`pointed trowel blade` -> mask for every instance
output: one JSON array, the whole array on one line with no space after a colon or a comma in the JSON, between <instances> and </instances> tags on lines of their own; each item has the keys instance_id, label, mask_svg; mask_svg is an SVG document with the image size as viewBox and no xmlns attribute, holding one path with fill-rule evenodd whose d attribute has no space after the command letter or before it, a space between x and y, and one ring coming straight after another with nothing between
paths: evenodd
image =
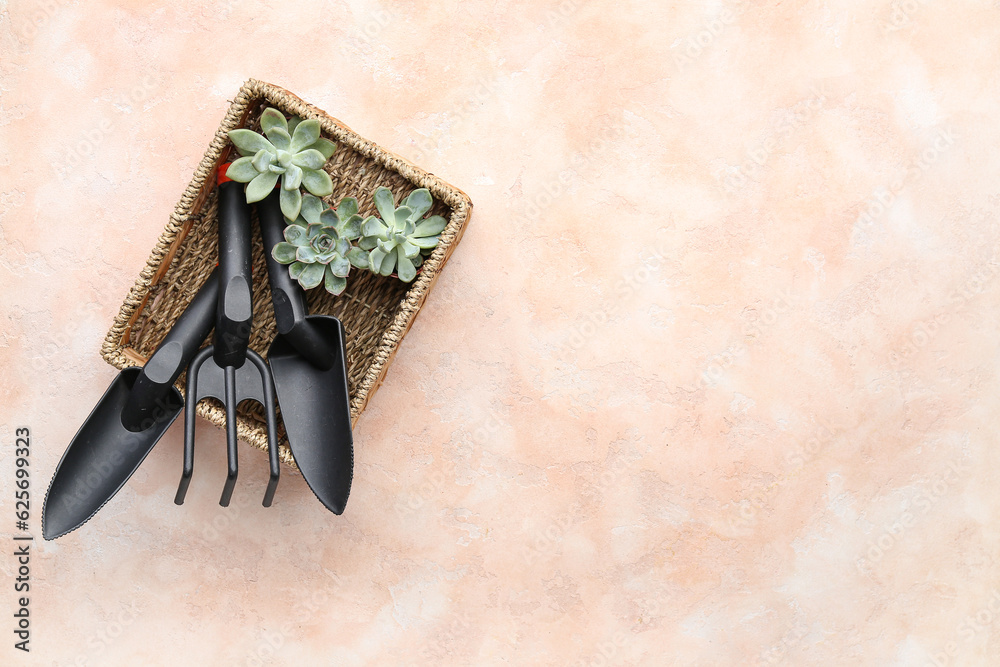
<instances>
[{"instance_id":1,"label":"pointed trowel blade","mask_svg":"<svg viewBox=\"0 0 1000 667\"><path fill-rule=\"evenodd\" d=\"M131 432L122 425L121 414L141 369L134 366L121 371L72 440L59 463L45 497L42 514L42 533L46 540L56 539L80 527L117 493L134 472L181 411L183 400L179 392L173 387L149 420L151 424L142 431Z\"/></svg>"},{"instance_id":2,"label":"pointed trowel blade","mask_svg":"<svg viewBox=\"0 0 1000 667\"><path fill-rule=\"evenodd\" d=\"M279 406L292 454L303 477L322 504L338 515L343 513L350 493L353 473L353 446L346 369L343 328L338 319L329 316L313 315L305 318L316 327L336 352L334 365L326 371L317 369L289 344L283 335L277 335L270 348L268 358L273 377Z\"/></svg>"}]
</instances>

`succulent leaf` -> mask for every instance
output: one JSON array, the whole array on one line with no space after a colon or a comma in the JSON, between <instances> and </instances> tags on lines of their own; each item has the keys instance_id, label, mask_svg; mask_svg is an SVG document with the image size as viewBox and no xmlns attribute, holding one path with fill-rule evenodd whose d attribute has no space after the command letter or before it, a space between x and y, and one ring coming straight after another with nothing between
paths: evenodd
<instances>
[{"instance_id":1,"label":"succulent leaf","mask_svg":"<svg viewBox=\"0 0 1000 667\"><path fill-rule=\"evenodd\" d=\"M350 262L347 258L340 255L337 255L329 264L335 276L346 278L348 276L351 266Z\"/></svg>"},{"instance_id":2,"label":"succulent leaf","mask_svg":"<svg viewBox=\"0 0 1000 667\"><path fill-rule=\"evenodd\" d=\"M252 181L258 175L258 171L252 163L253 157L245 156L234 161L227 170L226 176L235 181L245 183Z\"/></svg>"},{"instance_id":3,"label":"succulent leaf","mask_svg":"<svg viewBox=\"0 0 1000 667\"><path fill-rule=\"evenodd\" d=\"M298 217L301 205L301 192L297 188L292 190L284 189L280 190L280 207L283 214L286 218L293 220Z\"/></svg>"},{"instance_id":4,"label":"succulent leaf","mask_svg":"<svg viewBox=\"0 0 1000 667\"><path fill-rule=\"evenodd\" d=\"M429 191L425 187L412 192L407 198L403 204L412 210L411 220L415 221L425 214L429 210L434 203Z\"/></svg>"},{"instance_id":5,"label":"succulent leaf","mask_svg":"<svg viewBox=\"0 0 1000 667\"><path fill-rule=\"evenodd\" d=\"M348 252L347 257L352 266L363 269L369 267L369 253L358 247L352 247Z\"/></svg>"},{"instance_id":6,"label":"succulent leaf","mask_svg":"<svg viewBox=\"0 0 1000 667\"><path fill-rule=\"evenodd\" d=\"M337 144L327 139L321 137L309 147L320 152L326 161L333 155L337 148Z\"/></svg>"},{"instance_id":7,"label":"succulent leaf","mask_svg":"<svg viewBox=\"0 0 1000 667\"><path fill-rule=\"evenodd\" d=\"M408 221L413 212L408 206L402 206L395 210L394 215L395 227L397 231L403 231L409 222L411 228L411 234L413 224Z\"/></svg>"},{"instance_id":8,"label":"succulent leaf","mask_svg":"<svg viewBox=\"0 0 1000 667\"><path fill-rule=\"evenodd\" d=\"M309 192L318 197L323 197L332 194L333 190L333 185L329 174L322 170L303 169L303 173L302 184Z\"/></svg>"},{"instance_id":9,"label":"succulent leaf","mask_svg":"<svg viewBox=\"0 0 1000 667\"><path fill-rule=\"evenodd\" d=\"M387 276L391 274L393 270L395 262L395 258L393 253L389 253L384 256L381 262L379 273L384 276Z\"/></svg>"},{"instance_id":10,"label":"succulent leaf","mask_svg":"<svg viewBox=\"0 0 1000 667\"><path fill-rule=\"evenodd\" d=\"M297 261L292 263L289 267L289 274L292 279L297 280L307 265Z\"/></svg>"},{"instance_id":11,"label":"succulent leaf","mask_svg":"<svg viewBox=\"0 0 1000 667\"><path fill-rule=\"evenodd\" d=\"M325 270L325 289L330 293L334 295L338 295L342 293L346 287L347 282L346 278L335 274L332 268L328 265Z\"/></svg>"},{"instance_id":12,"label":"succulent leaf","mask_svg":"<svg viewBox=\"0 0 1000 667\"><path fill-rule=\"evenodd\" d=\"M326 271L326 265L314 263L312 264L307 264L298 276L298 280L301 286L305 289L311 289L319 285L323 281Z\"/></svg>"},{"instance_id":13,"label":"succulent leaf","mask_svg":"<svg viewBox=\"0 0 1000 667\"><path fill-rule=\"evenodd\" d=\"M296 260L306 264L317 263L319 254L312 246L302 246L297 247Z\"/></svg>"},{"instance_id":14,"label":"succulent leaf","mask_svg":"<svg viewBox=\"0 0 1000 667\"><path fill-rule=\"evenodd\" d=\"M267 138L275 147L279 151L288 151L291 143L291 138L287 130L282 127L273 127L267 134Z\"/></svg>"},{"instance_id":15,"label":"succulent leaf","mask_svg":"<svg viewBox=\"0 0 1000 667\"><path fill-rule=\"evenodd\" d=\"M278 179L279 175L271 172L264 172L255 177L247 186L246 191L246 198L248 203L251 203L263 200L273 190Z\"/></svg>"},{"instance_id":16,"label":"succulent leaf","mask_svg":"<svg viewBox=\"0 0 1000 667\"><path fill-rule=\"evenodd\" d=\"M304 150L308 148L320 138L320 125L318 120L310 119L298 123L291 138L291 152L296 153Z\"/></svg>"},{"instance_id":17,"label":"succulent leaf","mask_svg":"<svg viewBox=\"0 0 1000 667\"><path fill-rule=\"evenodd\" d=\"M357 199L353 197L344 197L336 209L338 217L343 221L347 220L358 214L359 209Z\"/></svg>"},{"instance_id":18,"label":"succulent leaf","mask_svg":"<svg viewBox=\"0 0 1000 667\"><path fill-rule=\"evenodd\" d=\"M297 246L287 242L283 242L275 245L272 251L272 255L280 264L290 264L296 261L297 253Z\"/></svg>"},{"instance_id":19,"label":"succulent leaf","mask_svg":"<svg viewBox=\"0 0 1000 667\"><path fill-rule=\"evenodd\" d=\"M409 241L420 249L431 249L437 246L439 239L436 237L419 237L413 236Z\"/></svg>"},{"instance_id":20,"label":"succulent leaf","mask_svg":"<svg viewBox=\"0 0 1000 667\"><path fill-rule=\"evenodd\" d=\"M303 172L301 168L293 164L287 168L287 169L281 184L284 190L298 190L301 184Z\"/></svg>"},{"instance_id":21,"label":"succulent leaf","mask_svg":"<svg viewBox=\"0 0 1000 667\"><path fill-rule=\"evenodd\" d=\"M447 221L441 215L435 215L421 221L415 225L414 235L420 237L436 237L444 230L447 225Z\"/></svg>"},{"instance_id":22,"label":"succulent leaf","mask_svg":"<svg viewBox=\"0 0 1000 667\"><path fill-rule=\"evenodd\" d=\"M387 225L391 225L395 219L395 206L392 193L387 187L378 187L374 194L374 201L377 209L382 219Z\"/></svg>"},{"instance_id":23,"label":"succulent leaf","mask_svg":"<svg viewBox=\"0 0 1000 667\"><path fill-rule=\"evenodd\" d=\"M342 237L351 240L357 240L361 235L361 216L356 214L346 219L341 223L340 232Z\"/></svg>"},{"instance_id":24,"label":"succulent leaf","mask_svg":"<svg viewBox=\"0 0 1000 667\"><path fill-rule=\"evenodd\" d=\"M263 150L273 151L276 150L272 144L262 136L248 129L237 129L229 131L228 136L242 156L246 156L255 155L258 151Z\"/></svg>"},{"instance_id":25,"label":"succulent leaf","mask_svg":"<svg viewBox=\"0 0 1000 667\"><path fill-rule=\"evenodd\" d=\"M321 169L325 161L324 156L317 150L309 148L294 155L292 159L292 164L302 167L316 170Z\"/></svg>"},{"instance_id":26,"label":"succulent leaf","mask_svg":"<svg viewBox=\"0 0 1000 667\"><path fill-rule=\"evenodd\" d=\"M362 228L362 234L366 237L381 237L385 235L388 229L386 225L378 218L374 216L369 216L364 222Z\"/></svg>"},{"instance_id":27,"label":"succulent leaf","mask_svg":"<svg viewBox=\"0 0 1000 667\"><path fill-rule=\"evenodd\" d=\"M415 268L410 258L405 255L402 246L396 248L397 260L397 271L399 278L405 282L411 282L414 278L416 274Z\"/></svg>"},{"instance_id":28,"label":"succulent leaf","mask_svg":"<svg viewBox=\"0 0 1000 667\"><path fill-rule=\"evenodd\" d=\"M260 120L262 130L266 135L274 128L279 127L287 133L289 131L288 124L283 114L275 108L267 108L262 114Z\"/></svg>"},{"instance_id":29,"label":"succulent leaf","mask_svg":"<svg viewBox=\"0 0 1000 667\"><path fill-rule=\"evenodd\" d=\"M286 227L284 231L284 237L287 242L295 246L301 246L308 245L309 241L306 227L294 224L293 224Z\"/></svg>"},{"instance_id":30,"label":"succulent leaf","mask_svg":"<svg viewBox=\"0 0 1000 667\"><path fill-rule=\"evenodd\" d=\"M372 272L379 273L383 259L385 259L387 254L379 248L374 248L369 255L369 268Z\"/></svg>"},{"instance_id":31,"label":"succulent leaf","mask_svg":"<svg viewBox=\"0 0 1000 667\"><path fill-rule=\"evenodd\" d=\"M408 241L404 241L397 246L398 249L402 250L406 258L410 259L416 257L420 252L420 248L416 245Z\"/></svg>"},{"instance_id":32,"label":"succulent leaf","mask_svg":"<svg viewBox=\"0 0 1000 667\"><path fill-rule=\"evenodd\" d=\"M300 215L308 223L319 223L321 214L328 208L321 199L309 194L303 195Z\"/></svg>"},{"instance_id":33,"label":"succulent leaf","mask_svg":"<svg viewBox=\"0 0 1000 667\"><path fill-rule=\"evenodd\" d=\"M251 165L257 173L262 173L268 170L274 159L274 155L266 150L262 149L256 153L252 159Z\"/></svg>"}]
</instances>

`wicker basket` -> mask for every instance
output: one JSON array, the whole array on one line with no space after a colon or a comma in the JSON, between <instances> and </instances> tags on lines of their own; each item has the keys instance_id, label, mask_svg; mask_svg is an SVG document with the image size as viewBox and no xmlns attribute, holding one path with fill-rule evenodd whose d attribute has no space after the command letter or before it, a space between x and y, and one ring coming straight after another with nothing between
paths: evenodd
<instances>
[{"instance_id":1,"label":"wicker basket","mask_svg":"<svg viewBox=\"0 0 1000 667\"><path fill-rule=\"evenodd\" d=\"M458 243L471 214L472 203L465 193L367 140L327 114L281 88L252 79L243 84L137 280L126 299L103 344L102 356L117 369L144 364L217 264L217 242L215 172L232 150L226 132L237 127L259 128L259 114L269 105L289 114L320 120L323 135L339 145L325 167L335 186L329 204L345 196L357 196L362 215L376 214L371 195L377 186L388 186L399 196L421 186L429 189L436 201L431 213L443 215L449 222L436 247L411 284L359 270L352 271L345 292L336 298L322 289L311 290L307 299L311 313L337 316L345 327L351 415L353 425L383 380L388 366L441 270ZM258 223L254 216L253 274L254 324L249 346L264 357L276 331ZM238 411L238 436L258 449L268 449L263 413L255 403ZM210 398L199 405L198 414L224 429L226 412ZM279 424L279 453L283 462L294 467L283 426ZM176 385L183 392L185 379L182 374Z\"/></svg>"}]
</instances>

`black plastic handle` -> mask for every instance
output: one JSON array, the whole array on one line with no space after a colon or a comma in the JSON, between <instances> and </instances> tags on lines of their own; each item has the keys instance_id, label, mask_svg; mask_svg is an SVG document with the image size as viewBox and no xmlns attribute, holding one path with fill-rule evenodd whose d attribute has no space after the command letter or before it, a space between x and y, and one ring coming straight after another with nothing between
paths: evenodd
<instances>
[{"instance_id":1,"label":"black plastic handle","mask_svg":"<svg viewBox=\"0 0 1000 667\"><path fill-rule=\"evenodd\" d=\"M132 388L121 414L122 425L130 431L141 432L144 423L147 425L169 393L174 383L196 354L211 330L215 320L219 291L218 272L217 268L209 277L141 370Z\"/></svg>"},{"instance_id":2,"label":"black plastic handle","mask_svg":"<svg viewBox=\"0 0 1000 667\"><path fill-rule=\"evenodd\" d=\"M336 359L333 347L306 318L308 311L302 289L289 274L288 267L275 260L271 253L274 246L284 240L283 233L286 223L280 208L279 192L275 191L257 204L257 209L268 272L277 331L284 336L293 347L314 366L324 371L332 367Z\"/></svg>"},{"instance_id":3,"label":"black plastic handle","mask_svg":"<svg viewBox=\"0 0 1000 667\"><path fill-rule=\"evenodd\" d=\"M252 294L250 209L245 200L243 184L230 181L218 185L219 281L218 307L216 321L214 359L220 367L241 367L245 361L252 325Z\"/></svg>"}]
</instances>

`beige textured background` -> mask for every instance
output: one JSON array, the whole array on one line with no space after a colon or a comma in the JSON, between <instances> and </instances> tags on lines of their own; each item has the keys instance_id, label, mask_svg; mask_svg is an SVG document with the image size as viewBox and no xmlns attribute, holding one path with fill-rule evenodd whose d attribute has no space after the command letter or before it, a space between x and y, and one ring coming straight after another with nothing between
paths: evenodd
<instances>
[{"instance_id":1,"label":"beige textured background","mask_svg":"<svg viewBox=\"0 0 1000 667\"><path fill-rule=\"evenodd\" d=\"M225 470L223 434L202 422L196 476L184 508L172 504L182 453L178 421L122 492L84 528L58 541L33 545L33 653L23 657L0 622L0 663L43 665L755 665L991 665L1000 662L998 414L1000 9L993 2L908 0L753 2L373 2L137 2L0 0L0 538L13 544L13 429L26 424L33 429L34 531L39 536L40 498L69 439L115 374L97 355L102 337L241 81L252 76L281 85L468 192L476 205L472 223L356 431L357 465L353 495L343 518L323 511L299 477L284 476L273 509L258 507L267 474L264 455L245 446L233 508L217 507ZM13 611L15 592L3 585L0 608ZM15 561L0 555L8 583Z\"/></svg>"}]
</instances>

